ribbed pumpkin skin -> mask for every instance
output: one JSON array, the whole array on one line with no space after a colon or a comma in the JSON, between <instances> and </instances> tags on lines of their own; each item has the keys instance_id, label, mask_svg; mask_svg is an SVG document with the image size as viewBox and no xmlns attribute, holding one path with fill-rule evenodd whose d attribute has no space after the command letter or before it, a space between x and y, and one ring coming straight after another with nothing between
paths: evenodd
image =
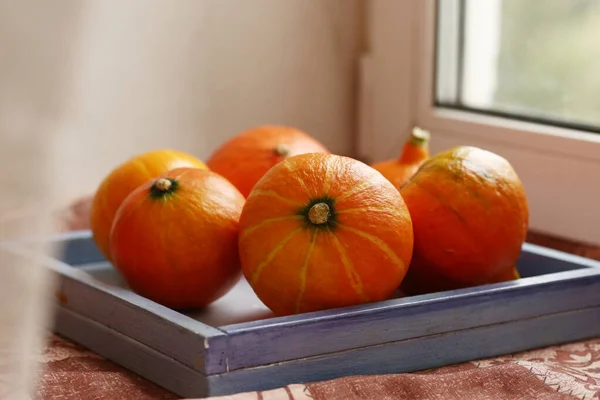
<instances>
[{"instance_id":1,"label":"ribbed pumpkin skin","mask_svg":"<svg viewBox=\"0 0 600 400\"><path fill-rule=\"evenodd\" d=\"M279 162L289 157L296 155L315 152L322 153L330 152L318 141L306 133L292 127L267 125L250 129L239 134L226 142L213 153L207 162L209 168L225 177L237 187L243 195L247 197L255 184L269 169Z\"/></svg>"},{"instance_id":2,"label":"ribbed pumpkin skin","mask_svg":"<svg viewBox=\"0 0 600 400\"><path fill-rule=\"evenodd\" d=\"M203 169L207 169L206 165L201 161L190 155L176 150L162 149L147 152L136 156L115 168L101 183L94 196L90 212L90 227L96 244L106 259L110 261L112 258L109 247L109 237L114 217L123 200L134 190L141 185L151 179L161 175L172 169L183 167L193 167Z\"/></svg>"},{"instance_id":3,"label":"ribbed pumpkin skin","mask_svg":"<svg viewBox=\"0 0 600 400\"><path fill-rule=\"evenodd\" d=\"M237 244L239 218L245 199L234 186L221 176L213 172L194 168L182 168L170 171L160 177L172 179L171 193L157 195L153 185L162 182L160 178L148 182L131 193L123 202L115 218L111 235L111 248L114 264L135 292L166 306L176 309L199 308L204 307L228 292L241 276Z\"/></svg>"},{"instance_id":4,"label":"ribbed pumpkin skin","mask_svg":"<svg viewBox=\"0 0 600 400\"><path fill-rule=\"evenodd\" d=\"M408 294L426 293L510 280L518 278L515 268L528 229L529 211L525 191L519 178L509 162L500 156L488 151L473 147L461 146L439 153L425 162L413 177L400 191L409 209L413 223L415 239L413 259L402 288Z\"/></svg>"},{"instance_id":5,"label":"ribbed pumpkin skin","mask_svg":"<svg viewBox=\"0 0 600 400\"><path fill-rule=\"evenodd\" d=\"M257 184L248 197L240 219L240 255L243 273L259 298L276 314L285 315L353 305L387 299L393 295L404 277L411 258L413 243L413 235L410 215L397 189L379 173L365 164L349 158L328 154L313 153L291 157L272 168Z\"/></svg>"}]
</instances>

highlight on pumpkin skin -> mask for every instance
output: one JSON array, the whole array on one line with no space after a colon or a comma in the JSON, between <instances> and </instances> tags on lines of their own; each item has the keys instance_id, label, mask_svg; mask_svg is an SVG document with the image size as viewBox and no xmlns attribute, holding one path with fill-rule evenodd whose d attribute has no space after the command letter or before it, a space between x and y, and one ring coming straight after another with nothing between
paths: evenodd
<instances>
[{"instance_id":1,"label":"highlight on pumpkin skin","mask_svg":"<svg viewBox=\"0 0 600 400\"><path fill-rule=\"evenodd\" d=\"M308 269L309 261L312 255L314 248L316 244L316 240L318 231L314 230L310 241L308 249L300 270L301 279L300 284L300 291L297 298L295 302L295 307L294 312L299 314L302 301L303 297L306 290L307 282Z\"/></svg>"},{"instance_id":2,"label":"highlight on pumpkin skin","mask_svg":"<svg viewBox=\"0 0 600 400\"><path fill-rule=\"evenodd\" d=\"M429 148L429 143L431 136L430 132L419 127L414 127L411 132L408 139L404 143L402 150L398 158L379 162L372 165L372 167L381 173L397 188L403 186L418 169L421 164L430 157Z\"/></svg>"},{"instance_id":3,"label":"highlight on pumpkin skin","mask_svg":"<svg viewBox=\"0 0 600 400\"><path fill-rule=\"evenodd\" d=\"M353 290L358 297L360 303L365 303L370 301L369 296L365 292L364 285L359 273L357 271L346 250L336 235L330 235L335 248L339 254L346 273L349 279L350 284ZM298 304L297 309L300 309L301 304Z\"/></svg>"},{"instance_id":4,"label":"highlight on pumpkin skin","mask_svg":"<svg viewBox=\"0 0 600 400\"><path fill-rule=\"evenodd\" d=\"M406 206L398 190L379 173L367 165L350 158L330 154L310 153L291 157L276 165L261 178L247 198L240 219L239 249L243 273L259 299L278 316L360 304L388 299L393 296L405 275L412 256L413 238L412 222Z\"/></svg>"}]
</instances>

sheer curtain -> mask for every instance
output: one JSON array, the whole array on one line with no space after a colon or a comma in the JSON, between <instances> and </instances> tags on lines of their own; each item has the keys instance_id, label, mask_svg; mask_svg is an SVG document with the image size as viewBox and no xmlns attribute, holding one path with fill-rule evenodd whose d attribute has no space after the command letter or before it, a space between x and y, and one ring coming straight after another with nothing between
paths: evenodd
<instances>
[{"instance_id":1,"label":"sheer curtain","mask_svg":"<svg viewBox=\"0 0 600 400\"><path fill-rule=\"evenodd\" d=\"M49 234L57 230L56 211L78 196L92 193L100 178L113 166L136 153L155 147L179 147L196 154L203 152L205 140L203 126L206 96L197 96L205 85L202 54L193 48L202 48L203 2L183 1L172 7L166 2L155 0L139 0L124 2L63 0L52 2L0 0L0 230L0 276L0 397L19 400L34 397L35 380L39 370L36 356L40 351L52 318L53 280L49 272L38 263L18 257L5 249L7 241ZM56 252L51 248L39 248L35 251Z\"/></svg>"},{"instance_id":2,"label":"sheer curtain","mask_svg":"<svg viewBox=\"0 0 600 400\"><path fill-rule=\"evenodd\" d=\"M78 36L81 8L77 1L39 2L26 0L17 2L0 0L0 159L0 243L25 236L45 235L53 229L53 221L47 211L51 209L62 187L68 183L56 171L56 156L51 149L60 138L58 131L68 89L75 41ZM13 255L0 247L0 397L14 399L30 398L37 369L35 356L44 338L44 329L51 316L47 298L51 291L52 282L47 271L38 264Z\"/></svg>"}]
</instances>

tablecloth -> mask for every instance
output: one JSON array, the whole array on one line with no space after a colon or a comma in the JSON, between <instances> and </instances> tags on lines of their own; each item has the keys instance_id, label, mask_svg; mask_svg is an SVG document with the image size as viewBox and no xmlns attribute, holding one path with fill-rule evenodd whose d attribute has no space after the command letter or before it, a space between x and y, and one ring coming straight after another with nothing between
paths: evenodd
<instances>
[{"instance_id":1,"label":"tablecloth","mask_svg":"<svg viewBox=\"0 0 600 400\"><path fill-rule=\"evenodd\" d=\"M441 399L445 400L462 399L500 400L509 399L582 399L586 400L600 399L600 338L592 340L579 342L490 359L466 363L418 373L371 376L354 376L324 382L291 385L283 388L261 392L243 393L230 396L211 398L222 400L354 400ZM79 346L57 336L51 336L41 360L43 367L38 393L40 399L82 400L95 399L149 400L153 399L164 400L179 399L175 395L116 365Z\"/></svg>"}]
</instances>

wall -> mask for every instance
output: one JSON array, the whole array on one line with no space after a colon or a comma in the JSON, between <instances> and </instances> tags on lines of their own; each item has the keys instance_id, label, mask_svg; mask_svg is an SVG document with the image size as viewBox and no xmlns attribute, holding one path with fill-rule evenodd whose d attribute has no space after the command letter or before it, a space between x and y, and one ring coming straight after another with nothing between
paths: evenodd
<instances>
[{"instance_id":1,"label":"wall","mask_svg":"<svg viewBox=\"0 0 600 400\"><path fill-rule=\"evenodd\" d=\"M358 0L252 0L192 0L173 3L156 0L141 0L122 2L115 0L86 1L82 16L80 35L75 38L78 48L62 133L64 138L56 144L62 159L62 172L72 183L64 194L69 196L93 190L99 181L113 166L136 153L156 147L178 147L205 159L216 146L243 129L259 124L273 123L294 125L314 135L335 152L346 154L351 153L354 124L355 62L358 45Z\"/></svg>"}]
</instances>

